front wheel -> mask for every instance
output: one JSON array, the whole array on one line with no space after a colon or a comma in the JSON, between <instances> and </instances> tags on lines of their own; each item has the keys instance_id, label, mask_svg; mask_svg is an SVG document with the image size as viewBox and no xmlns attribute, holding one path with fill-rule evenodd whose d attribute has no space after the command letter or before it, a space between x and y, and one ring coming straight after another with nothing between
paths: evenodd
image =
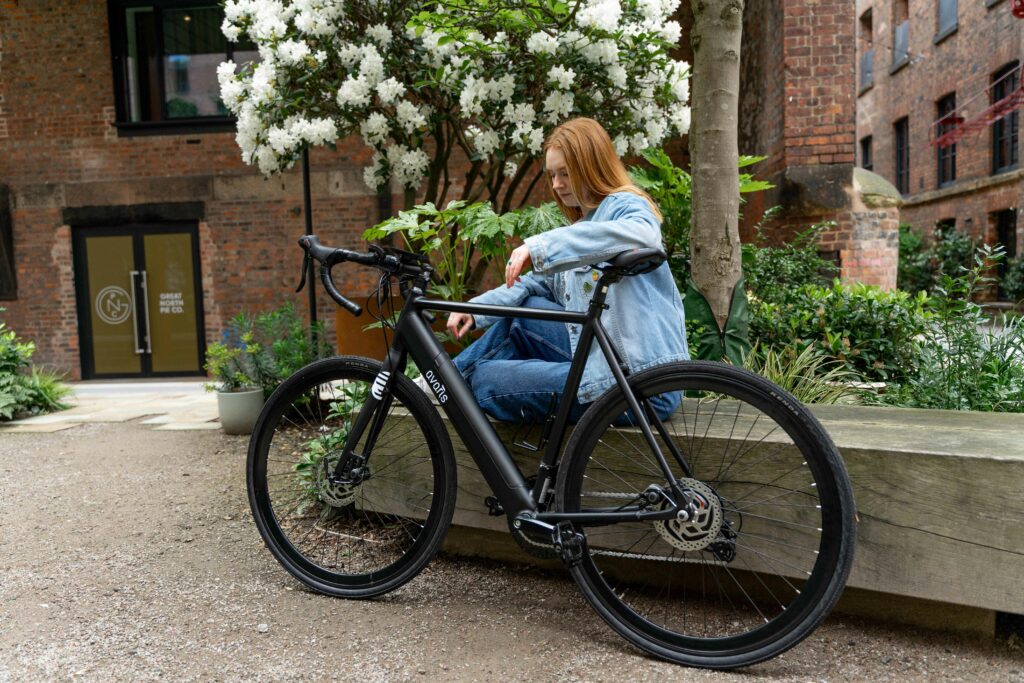
<instances>
[{"instance_id":1,"label":"front wheel","mask_svg":"<svg viewBox=\"0 0 1024 683\"><path fill-rule=\"evenodd\" d=\"M437 413L423 393L404 375L395 376L376 444L367 449L368 428L354 450L368 459L357 482L341 484L331 482L328 475L339 460L349 432L381 368L380 363L356 356L321 360L299 370L275 391L260 415L250 443L247 467L249 501L257 527L271 553L296 578L318 592L341 597L365 598L391 591L413 578L435 554L451 521L455 503L456 473L450 440Z\"/></svg>"},{"instance_id":2,"label":"front wheel","mask_svg":"<svg viewBox=\"0 0 1024 683\"><path fill-rule=\"evenodd\" d=\"M816 627L839 598L852 562L855 533L854 505L850 484L838 451L813 415L788 393L750 372L719 363L685 362L658 367L629 378L634 393L660 407L679 405L655 438L678 481L692 493L700 511L691 519L576 525L585 538L583 558L571 571L586 598L615 631L641 648L666 659L691 666L725 668L745 666L773 657L798 643ZM558 507L563 512L589 512L628 509L665 510L672 492L652 450L632 419L621 391L615 388L593 404L573 432L558 479Z\"/></svg>"}]
</instances>

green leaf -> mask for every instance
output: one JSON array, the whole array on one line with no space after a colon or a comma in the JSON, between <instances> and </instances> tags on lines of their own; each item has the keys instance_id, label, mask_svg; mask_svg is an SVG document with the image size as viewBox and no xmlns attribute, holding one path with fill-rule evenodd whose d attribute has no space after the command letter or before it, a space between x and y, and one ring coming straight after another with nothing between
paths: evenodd
<instances>
[{"instance_id":1,"label":"green leaf","mask_svg":"<svg viewBox=\"0 0 1024 683\"><path fill-rule=\"evenodd\" d=\"M698 347L695 351L691 349L691 355L700 360L726 360L735 365L742 367L744 356L750 352L749 331L750 316L743 278L741 278L734 289L729 313L724 332L720 328L712 310L704 295L690 283L687 288L684 303L687 325L695 326L702 331L698 336Z\"/></svg>"}]
</instances>

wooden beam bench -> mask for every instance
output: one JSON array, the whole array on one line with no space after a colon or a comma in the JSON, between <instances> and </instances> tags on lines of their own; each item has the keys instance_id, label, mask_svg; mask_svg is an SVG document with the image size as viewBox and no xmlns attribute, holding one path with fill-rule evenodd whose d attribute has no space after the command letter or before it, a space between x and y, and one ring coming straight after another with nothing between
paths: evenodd
<instances>
[{"instance_id":1,"label":"wooden beam bench","mask_svg":"<svg viewBox=\"0 0 1024 683\"><path fill-rule=\"evenodd\" d=\"M832 436L844 458L852 480L860 520L856 560L840 610L955 630L994 632L997 612L1024 614L1024 415L849 406L817 406L812 409ZM490 492L460 440L450 427L458 463L459 493L454 526L445 547L449 552L523 562L537 562L516 547L506 532L505 518L488 516L483 500ZM527 475L536 471L536 456L513 448L514 455ZM510 444L515 426L497 425L502 438Z\"/></svg>"}]
</instances>

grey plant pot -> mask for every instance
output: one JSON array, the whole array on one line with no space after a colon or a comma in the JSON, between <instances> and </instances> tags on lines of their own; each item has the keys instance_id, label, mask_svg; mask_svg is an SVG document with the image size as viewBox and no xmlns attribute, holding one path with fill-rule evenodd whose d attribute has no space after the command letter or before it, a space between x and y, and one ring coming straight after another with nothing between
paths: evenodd
<instances>
[{"instance_id":1,"label":"grey plant pot","mask_svg":"<svg viewBox=\"0 0 1024 683\"><path fill-rule=\"evenodd\" d=\"M264 403L263 389L248 389L243 391L229 392L217 392L218 411L223 431L227 434L238 435L246 435L251 433L260 412Z\"/></svg>"}]
</instances>

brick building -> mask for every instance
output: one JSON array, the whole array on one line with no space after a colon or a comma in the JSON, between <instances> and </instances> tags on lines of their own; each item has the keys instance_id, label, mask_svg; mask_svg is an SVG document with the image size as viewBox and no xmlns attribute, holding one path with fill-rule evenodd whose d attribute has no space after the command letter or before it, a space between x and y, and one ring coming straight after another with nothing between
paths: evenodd
<instances>
[{"instance_id":1,"label":"brick building","mask_svg":"<svg viewBox=\"0 0 1024 683\"><path fill-rule=\"evenodd\" d=\"M241 162L229 119L223 118L210 66L233 54L220 36L217 3L169 0L40 0L0 4L0 305L11 328L37 344L36 360L70 370L72 377L200 374L205 345L221 336L227 319L242 309L259 310L291 300L303 311L306 296L293 294L300 263L294 240L304 229L302 182L297 168L269 181ZM780 0L774 3L747 2L741 109L741 151L770 157L757 172L778 185L745 207L748 229L764 207L782 204L786 214L772 232L777 238L821 218L837 218L840 225L825 238L847 277L889 284L895 273L895 210L880 199L868 206L853 165L855 80L854 7L845 0ZM360 178L369 154L358 139L343 141L336 152L317 150L311 155L314 228L326 241L356 247L361 232L388 211L389 198L370 193ZM367 292L371 284L348 270L345 285L350 292ZM332 320L333 309L321 294L320 316Z\"/></svg>"},{"instance_id":2,"label":"brick building","mask_svg":"<svg viewBox=\"0 0 1024 683\"><path fill-rule=\"evenodd\" d=\"M751 240L753 226L767 207L781 206L781 218L765 227L765 238L778 243L820 221L833 220L837 226L823 234L819 245L824 254L838 263L843 278L891 288L895 286L898 257L898 198L885 181L868 171L855 168L856 48L854 42L855 7L847 0L781 0L745 3L743 50L741 57L740 152L769 157L754 169L758 176L772 182L776 189L754 195L743 209L742 239Z\"/></svg>"},{"instance_id":3,"label":"brick building","mask_svg":"<svg viewBox=\"0 0 1024 683\"><path fill-rule=\"evenodd\" d=\"M11 328L37 344L35 360L72 371L72 377L200 374L206 343L220 338L226 320L241 310L264 310L292 299L302 312L306 294L294 295L302 256L294 240L304 232L302 181L298 167L270 181L242 163L230 120L220 116L215 69L229 49L219 32L220 12L215 3L44 0L0 5L0 239L0 305ZM325 242L356 246L364 229L380 219L380 200L361 180L369 155L358 138L341 143L337 152L318 150L311 154L314 226ZM333 311L321 294L321 319L332 320ZM350 281L350 291L367 293L370 282ZM154 342L146 344L146 324Z\"/></svg>"},{"instance_id":4,"label":"brick building","mask_svg":"<svg viewBox=\"0 0 1024 683\"><path fill-rule=\"evenodd\" d=\"M857 0L858 85L856 134L858 165L889 179L902 195L901 221L930 236L938 225L954 225L956 230L989 243L1003 243L1009 255L1019 254L1022 246L1019 207L1024 206L1024 172L1020 168L1019 110L997 119L984 113L996 103L1020 90L1020 60L1024 50L1024 21L1012 16L1010 0ZM940 147L934 144L939 137L958 128L956 144Z\"/></svg>"}]
</instances>

